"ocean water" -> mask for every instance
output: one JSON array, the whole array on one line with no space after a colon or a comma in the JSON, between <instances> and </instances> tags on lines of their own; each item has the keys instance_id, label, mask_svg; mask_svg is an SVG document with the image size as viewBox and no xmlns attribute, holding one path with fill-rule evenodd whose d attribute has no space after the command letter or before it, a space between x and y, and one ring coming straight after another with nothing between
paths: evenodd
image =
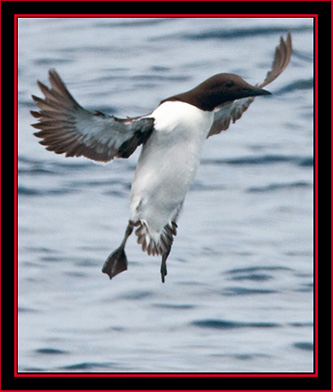
<instances>
[{"instance_id":1,"label":"ocean water","mask_svg":"<svg viewBox=\"0 0 333 392\"><path fill-rule=\"evenodd\" d=\"M191 372L261 372L313 372L313 150L313 20L308 18L19 18L18 73L19 93L18 166L18 272L19 292L18 315L18 368L20 372ZM163 98L189 89L215 73L234 72L253 84L263 80L272 63L275 46L288 31L292 33L294 53L289 67L268 89L274 94L270 97L258 97L239 121L224 132L207 140L200 167L180 217L178 233L168 260L168 275L164 286L160 280L160 258L144 255L132 235L127 244L129 269L111 281L100 271L105 259L120 243L129 217L129 191L140 149L127 160L116 160L106 165L99 165L83 158L66 158L46 151L34 136L29 111L35 109L30 94L40 95L35 80L47 83L48 69L55 68L66 82L71 92L82 106L122 117L150 113Z\"/></svg>"}]
</instances>

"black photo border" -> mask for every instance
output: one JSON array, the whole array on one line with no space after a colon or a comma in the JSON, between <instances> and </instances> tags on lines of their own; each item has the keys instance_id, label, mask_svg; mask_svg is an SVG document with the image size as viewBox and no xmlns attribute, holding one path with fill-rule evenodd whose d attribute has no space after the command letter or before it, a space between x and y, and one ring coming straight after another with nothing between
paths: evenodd
<instances>
[{"instance_id":1,"label":"black photo border","mask_svg":"<svg viewBox=\"0 0 333 392\"><path fill-rule=\"evenodd\" d=\"M1 146L1 157L2 211L10 210L14 215L2 213L1 312L1 390L243 390L332 390L331 363L332 355L331 330L331 265L329 257L332 237L325 232L331 229L331 180L332 161L331 156L331 52L331 1L208 1L204 2L156 1L143 2L137 1L1 1L1 98ZM310 373L215 373L209 374L192 373L188 374L152 373L21 373L17 370L17 222L17 87L17 17L46 16L101 16L146 17L166 16L171 17L236 16L265 17L269 15L279 17L311 17L315 19L314 104L315 117L314 124L314 186L314 263L315 267L314 302L314 371ZM178 13L189 8L191 13ZM319 223L327 229L319 231ZM319 167L323 171L319 177Z\"/></svg>"}]
</instances>

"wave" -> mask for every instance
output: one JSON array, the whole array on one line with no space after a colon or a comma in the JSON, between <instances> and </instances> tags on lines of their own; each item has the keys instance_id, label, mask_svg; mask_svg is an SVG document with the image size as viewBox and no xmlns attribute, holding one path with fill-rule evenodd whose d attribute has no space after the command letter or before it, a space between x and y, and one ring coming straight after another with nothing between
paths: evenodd
<instances>
[{"instance_id":1,"label":"wave","mask_svg":"<svg viewBox=\"0 0 333 392\"><path fill-rule=\"evenodd\" d=\"M233 158L221 159L203 159L200 164L213 165L219 165L223 164L230 165L267 165L285 163L290 163L298 166L305 167L313 167L313 157L296 156L274 155L266 154L268 155L256 156L250 156Z\"/></svg>"},{"instance_id":2,"label":"wave","mask_svg":"<svg viewBox=\"0 0 333 392\"><path fill-rule=\"evenodd\" d=\"M73 189L66 188L46 189L39 189L23 186L18 186L17 192L19 196L37 196L58 195L65 195L73 192Z\"/></svg>"},{"instance_id":3,"label":"wave","mask_svg":"<svg viewBox=\"0 0 333 392\"><path fill-rule=\"evenodd\" d=\"M314 81L312 77L308 79L300 79L292 82L276 91L275 92L276 95L279 95L299 90L313 90L314 85Z\"/></svg>"},{"instance_id":4,"label":"wave","mask_svg":"<svg viewBox=\"0 0 333 392\"><path fill-rule=\"evenodd\" d=\"M191 322L191 325L197 327L204 328L219 329L223 330L239 328L274 328L282 326L278 323L270 322L243 322L226 320L216 319L204 319L202 320L198 320Z\"/></svg>"},{"instance_id":5,"label":"wave","mask_svg":"<svg viewBox=\"0 0 333 392\"><path fill-rule=\"evenodd\" d=\"M194 40L192 41L203 40L221 40L232 39L245 38L257 36L263 36L275 34L285 34L289 30L284 26L261 26L263 27L257 26L256 27L238 28L230 28L223 30L220 28L208 29L204 31L197 32L195 31L188 33L176 33L171 36L181 39ZM312 27L306 25L302 26L295 26L291 29L291 33L302 32L309 32L313 31ZM159 40L163 39L170 38L171 34L167 36L162 36L154 38L154 40Z\"/></svg>"},{"instance_id":6,"label":"wave","mask_svg":"<svg viewBox=\"0 0 333 392\"><path fill-rule=\"evenodd\" d=\"M251 193L256 192L267 192L281 190L288 190L298 188L305 188L310 187L313 185L312 184L302 181L295 181L297 182L281 183L273 183L268 185L255 187L248 187L246 191Z\"/></svg>"}]
</instances>

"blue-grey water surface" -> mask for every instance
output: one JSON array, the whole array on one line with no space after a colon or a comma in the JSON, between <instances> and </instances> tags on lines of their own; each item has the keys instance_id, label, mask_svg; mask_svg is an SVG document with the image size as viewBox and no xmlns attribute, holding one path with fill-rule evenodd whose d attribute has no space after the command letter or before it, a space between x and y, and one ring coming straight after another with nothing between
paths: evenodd
<instances>
[{"instance_id":1,"label":"blue-grey water surface","mask_svg":"<svg viewBox=\"0 0 333 392\"><path fill-rule=\"evenodd\" d=\"M85 18L20 18L19 23L19 138L18 142L19 254L19 371L26 372L313 372L313 21L309 18ZM200 167L179 221L179 229L168 262L168 275L164 286L160 280L160 258L143 254L132 235L127 245L129 269L111 281L101 271L104 260L120 243L129 217L129 191L140 149L127 160L116 160L106 165L99 165L83 158L67 158L46 151L34 136L29 110L34 109L31 94L40 95L36 83L37 78L47 84L47 71L56 68L79 103L87 108L122 117L150 113L163 98L189 89L215 73L234 72L253 84L262 81L270 68L279 36L292 32L294 48L291 64L278 80L267 87L274 95L270 97L258 97L241 119L224 132L207 140Z\"/></svg>"}]
</instances>

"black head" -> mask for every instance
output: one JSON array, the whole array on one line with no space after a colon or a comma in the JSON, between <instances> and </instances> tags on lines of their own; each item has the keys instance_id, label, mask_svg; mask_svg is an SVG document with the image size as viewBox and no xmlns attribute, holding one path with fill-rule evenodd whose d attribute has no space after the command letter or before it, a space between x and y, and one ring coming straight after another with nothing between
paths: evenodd
<instances>
[{"instance_id":1,"label":"black head","mask_svg":"<svg viewBox=\"0 0 333 392\"><path fill-rule=\"evenodd\" d=\"M227 102L242 98L263 95L270 95L271 93L266 90L253 86L249 84L237 75L228 73L221 73L211 77L193 89L181 94L171 97L166 100L177 100L189 103L203 110L211 111Z\"/></svg>"}]
</instances>

